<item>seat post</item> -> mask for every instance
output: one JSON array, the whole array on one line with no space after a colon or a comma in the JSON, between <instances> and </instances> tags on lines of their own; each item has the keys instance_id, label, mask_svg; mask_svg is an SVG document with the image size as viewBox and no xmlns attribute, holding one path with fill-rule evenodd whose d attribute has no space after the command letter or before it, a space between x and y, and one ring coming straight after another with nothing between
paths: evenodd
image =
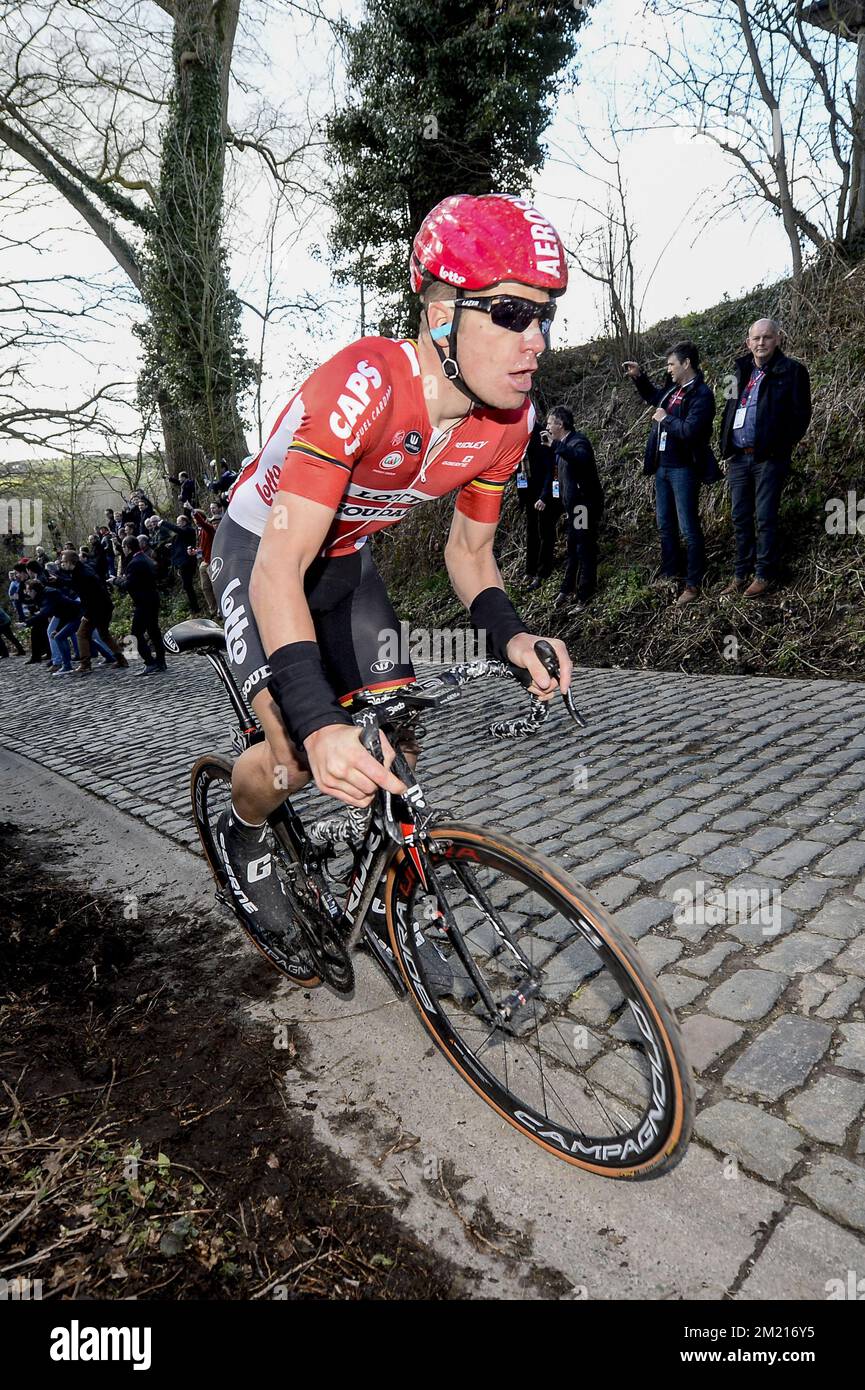
<instances>
[{"instance_id":1,"label":"seat post","mask_svg":"<svg viewBox=\"0 0 865 1390\"><path fill-rule=\"evenodd\" d=\"M241 731L245 734L257 726L253 713L248 707L236 685L224 655L221 651L214 652L205 650L203 654L210 663L217 673L225 689L237 717Z\"/></svg>"}]
</instances>

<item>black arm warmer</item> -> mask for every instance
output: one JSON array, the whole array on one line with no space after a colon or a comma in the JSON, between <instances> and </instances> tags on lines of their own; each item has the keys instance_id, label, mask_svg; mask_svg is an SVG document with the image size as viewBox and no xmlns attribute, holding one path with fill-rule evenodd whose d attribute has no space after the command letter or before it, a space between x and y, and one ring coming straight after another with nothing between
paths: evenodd
<instances>
[{"instance_id":1,"label":"black arm warmer","mask_svg":"<svg viewBox=\"0 0 865 1390\"><path fill-rule=\"evenodd\" d=\"M492 586L479 593L470 605L469 614L473 626L478 633L485 632L493 656L502 661L507 661L506 650L507 644L513 636L529 631L502 589Z\"/></svg>"},{"instance_id":2,"label":"black arm warmer","mask_svg":"<svg viewBox=\"0 0 865 1390\"><path fill-rule=\"evenodd\" d=\"M330 724L352 724L351 716L339 705L325 674L318 644L312 641L302 641L282 646L270 656L271 678L268 684L268 690L278 705L290 737L298 749L303 749L303 740L313 732Z\"/></svg>"}]
</instances>

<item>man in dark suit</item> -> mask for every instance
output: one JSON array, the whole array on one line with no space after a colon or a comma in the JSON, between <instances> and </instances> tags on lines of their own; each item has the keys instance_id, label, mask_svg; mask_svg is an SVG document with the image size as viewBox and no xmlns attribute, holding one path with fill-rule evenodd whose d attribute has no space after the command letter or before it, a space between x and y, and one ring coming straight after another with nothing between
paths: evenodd
<instances>
[{"instance_id":1,"label":"man in dark suit","mask_svg":"<svg viewBox=\"0 0 865 1390\"><path fill-rule=\"evenodd\" d=\"M748 352L735 361L735 393L727 402L721 421L720 455L728 461L728 475L736 549L735 576L722 592L730 596L743 591L746 598L762 597L777 577L778 545L778 515L783 487L790 473L792 452L805 433L811 420L810 378L806 366L780 351L780 326L772 319L760 319L749 328Z\"/></svg>"},{"instance_id":2,"label":"man in dark suit","mask_svg":"<svg viewBox=\"0 0 865 1390\"><path fill-rule=\"evenodd\" d=\"M141 551L139 540L135 537L126 537L122 543L125 559L123 577L117 584L128 592L133 602L133 615L131 631L136 640L139 654L144 663L143 675L151 675L166 670L165 650L159 624L159 596L156 567L153 561Z\"/></svg>"},{"instance_id":3,"label":"man in dark suit","mask_svg":"<svg viewBox=\"0 0 865 1390\"><path fill-rule=\"evenodd\" d=\"M544 499L552 501L556 494L564 510L567 533L567 561L561 589L554 602L558 608L571 602L575 587L577 598L576 611L583 609L595 591L597 579L598 536L604 499L592 445L587 436L576 430L572 412L566 406L556 406L548 415L547 424L556 456L557 472L550 481L549 490Z\"/></svg>"},{"instance_id":4,"label":"man in dark suit","mask_svg":"<svg viewBox=\"0 0 865 1390\"><path fill-rule=\"evenodd\" d=\"M525 512L526 530L526 571L530 590L536 590L553 571L556 528L561 509L559 503L550 497L550 485L555 466L555 458L548 435L536 419L528 444L527 449L516 476L518 506Z\"/></svg>"}]
</instances>

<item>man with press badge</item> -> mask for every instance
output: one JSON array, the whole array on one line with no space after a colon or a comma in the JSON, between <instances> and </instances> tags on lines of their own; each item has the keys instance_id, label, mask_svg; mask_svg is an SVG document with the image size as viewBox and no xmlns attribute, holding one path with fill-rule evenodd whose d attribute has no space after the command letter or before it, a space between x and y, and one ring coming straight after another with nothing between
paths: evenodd
<instances>
[{"instance_id":1,"label":"man with press badge","mask_svg":"<svg viewBox=\"0 0 865 1390\"><path fill-rule=\"evenodd\" d=\"M810 377L803 363L786 356L780 348L781 331L776 321L767 318L756 321L748 331L748 352L735 361L734 390L725 407L721 426L720 451L727 464L736 551L734 578L722 592L729 597L744 591L745 598L763 597L777 577L778 549L778 515L783 487L790 473L792 451L805 434L811 418Z\"/></svg>"},{"instance_id":2,"label":"man with press badge","mask_svg":"<svg viewBox=\"0 0 865 1390\"><path fill-rule=\"evenodd\" d=\"M643 473L655 477L656 520L661 542L661 567L655 587L680 586L683 576L679 536L684 539L686 550L684 584L675 602L680 608L698 599L705 568L705 544L699 512L700 484L718 480L721 475L710 445L716 402L700 368L700 351L694 343L685 340L670 346L666 357L667 375L661 387L655 386L638 362L625 362L624 367L643 399L656 407L645 452Z\"/></svg>"}]
</instances>

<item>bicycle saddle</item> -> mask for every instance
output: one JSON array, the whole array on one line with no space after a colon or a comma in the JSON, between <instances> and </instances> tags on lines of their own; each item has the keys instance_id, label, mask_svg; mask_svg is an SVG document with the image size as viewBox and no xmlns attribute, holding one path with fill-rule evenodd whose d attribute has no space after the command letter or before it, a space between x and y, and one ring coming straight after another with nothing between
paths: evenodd
<instances>
[{"instance_id":1,"label":"bicycle saddle","mask_svg":"<svg viewBox=\"0 0 865 1390\"><path fill-rule=\"evenodd\" d=\"M222 627L214 619L194 618L176 624L163 634L163 640L168 650L178 653L186 651L198 650L225 651L225 636Z\"/></svg>"}]
</instances>

